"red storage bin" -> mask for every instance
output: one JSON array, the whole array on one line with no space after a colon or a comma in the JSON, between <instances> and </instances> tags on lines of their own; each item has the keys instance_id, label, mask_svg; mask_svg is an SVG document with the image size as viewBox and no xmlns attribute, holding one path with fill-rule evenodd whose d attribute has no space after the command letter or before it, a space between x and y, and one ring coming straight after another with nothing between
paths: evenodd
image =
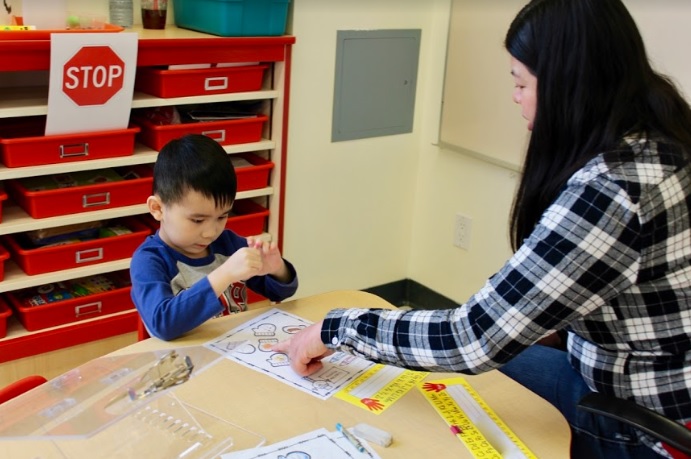
<instances>
[{"instance_id":1,"label":"red storage bin","mask_svg":"<svg viewBox=\"0 0 691 459\"><path fill-rule=\"evenodd\" d=\"M2 206L4 201L8 199L8 195L4 189L0 189L0 224L2 221Z\"/></svg>"},{"instance_id":2,"label":"red storage bin","mask_svg":"<svg viewBox=\"0 0 691 459\"><path fill-rule=\"evenodd\" d=\"M171 140L179 138L187 134L201 134L206 135L223 145L231 145L261 141L264 122L268 122L268 116L262 114L252 117L237 119L162 125L155 124L146 119L139 117L133 117L133 122L139 125L141 130L137 137L139 141L150 148L158 151Z\"/></svg>"},{"instance_id":3,"label":"red storage bin","mask_svg":"<svg viewBox=\"0 0 691 459\"><path fill-rule=\"evenodd\" d=\"M1 245L0 246L0 281L4 280L5 266L5 261L10 257L10 253Z\"/></svg>"},{"instance_id":4,"label":"red storage bin","mask_svg":"<svg viewBox=\"0 0 691 459\"><path fill-rule=\"evenodd\" d=\"M152 67L142 67L137 69L135 81L135 89L162 98L169 98L253 91L261 90L264 72L269 67L265 65L244 65L229 67L215 67L199 69L181 69L171 70Z\"/></svg>"},{"instance_id":5,"label":"red storage bin","mask_svg":"<svg viewBox=\"0 0 691 459\"><path fill-rule=\"evenodd\" d=\"M237 182L237 192L261 188L268 186L269 180L269 172L274 168L274 163L255 154L247 153L245 154L234 155L230 158L240 158L244 159L252 165L250 166L235 167Z\"/></svg>"},{"instance_id":6,"label":"red storage bin","mask_svg":"<svg viewBox=\"0 0 691 459\"><path fill-rule=\"evenodd\" d=\"M7 322L9 318L12 314L12 310L10 308L6 303L2 297L0 297L0 338L4 338L7 333Z\"/></svg>"},{"instance_id":7,"label":"red storage bin","mask_svg":"<svg viewBox=\"0 0 691 459\"><path fill-rule=\"evenodd\" d=\"M245 237L257 235L261 234L264 230L266 220L270 214L269 210L251 200L239 200L234 203L231 216L226 223L226 227L241 236Z\"/></svg>"},{"instance_id":8,"label":"red storage bin","mask_svg":"<svg viewBox=\"0 0 691 459\"><path fill-rule=\"evenodd\" d=\"M134 305L130 295L131 289L128 271L106 274L102 276L113 281L114 289L83 296L49 302L44 304L29 305L26 299L30 297L37 289L25 289L17 291L7 292L6 297L14 310L18 319L27 330L33 331L75 322L133 309ZM39 287L45 292L52 288L58 288L58 284L49 284Z\"/></svg>"},{"instance_id":9,"label":"red storage bin","mask_svg":"<svg viewBox=\"0 0 691 459\"><path fill-rule=\"evenodd\" d=\"M27 189L20 179L7 180L6 185L7 191L16 202L33 218L43 218L139 204L145 203L152 190L153 178L153 168L148 164L114 169L120 176L125 177L131 176L136 177L118 181L112 181L80 186L34 191Z\"/></svg>"},{"instance_id":10,"label":"red storage bin","mask_svg":"<svg viewBox=\"0 0 691 459\"><path fill-rule=\"evenodd\" d=\"M7 119L0 126L0 138L1 156L3 164L9 168L80 161L132 155L134 150L135 135L139 131L139 127L135 126L120 130L90 132L44 136L46 116L33 116Z\"/></svg>"},{"instance_id":11,"label":"red storage bin","mask_svg":"<svg viewBox=\"0 0 691 459\"><path fill-rule=\"evenodd\" d=\"M117 260L131 257L136 249L151 232L150 228L134 217L128 217L117 221L132 231L131 233L85 241L47 247L31 248L25 248L21 242L21 234L15 234L4 236L3 241L10 253L11 258L17 263L26 274L31 275L40 274L85 266Z\"/></svg>"}]
</instances>

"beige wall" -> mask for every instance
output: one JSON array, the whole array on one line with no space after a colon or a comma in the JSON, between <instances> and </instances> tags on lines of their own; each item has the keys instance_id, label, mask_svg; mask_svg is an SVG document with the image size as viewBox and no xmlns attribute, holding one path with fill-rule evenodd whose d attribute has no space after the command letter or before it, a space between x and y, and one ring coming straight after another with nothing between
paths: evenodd
<instances>
[{"instance_id":1,"label":"beige wall","mask_svg":"<svg viewBox=\"0 0 691 459\"><path fill-rule=\"evenodd\" d=\"M410 251L419 175L421 144L430 145L436 134L441 89L449 5L449 0L318 0L296 0L293 6L293 34L297 36L293 62L285 234L285 255L298 266L300 277L299 296L343 288L360 289L409 277ZM331 125L336 39L336 30L383 29L389 28L420 28L422 32L414 133L342 142L331 143ZM431 206L437 206L436 197Z\"/></svg>"},{"instance_id":2,"label":"beige wall","mask_svg":"<svg viewBox=\"0 0 691 459\"><path fill-rule=\"evenodd\" d=\"M341 288L363 288L407 278L411 278L459 302L465 300L508 256L506 218L515 184L515 173L454 152L443 151L436 147L440 113L450 1L386 0L295 0L292 30L298 40L294 50L285 244L287 256L298 265L301 278L300 296ZM414 132L410 134L336 143L330 143L336 29L422 28L422 37ZM472 216L473 225L470 251L461 250L452 245L453 224L457 212ZM510 87L508 72L487 77ZM503 109L516 111L510 100L506 99ZM497 44L477 42L479 47Z\"/></svg>"}]
</instances>

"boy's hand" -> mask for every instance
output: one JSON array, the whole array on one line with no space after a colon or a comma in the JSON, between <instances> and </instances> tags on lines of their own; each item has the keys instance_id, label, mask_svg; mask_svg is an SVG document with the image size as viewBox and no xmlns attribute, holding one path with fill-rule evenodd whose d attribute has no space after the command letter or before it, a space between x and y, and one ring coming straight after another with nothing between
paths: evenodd
<instances>
[{"instance_id":1,"label":"boy's hand","mask_svg":"<svg viewBox=\"0 0 691 459\"><path fill-rule=\"evenodd\" d=\"M244 281L261 273L263 264L261 252L254 248L249 247L247 248L241 248L234 253L224 262L224 272L230 277L238 281Z\"/></svg>"},{"instance_id":2,"label":"boy's hand","mask_svg":"<svg viewBox=\"0 0 691 459\"><path fill-rule=\"evenodd\" d=\"M260 272L254 275L271 275L281 282L290 282L290 274L278 249L276 242L269 243L257 238L250 237L247 238L248 246L257 250L261 253L262 265Z\"/></svg>"}]
</instances>

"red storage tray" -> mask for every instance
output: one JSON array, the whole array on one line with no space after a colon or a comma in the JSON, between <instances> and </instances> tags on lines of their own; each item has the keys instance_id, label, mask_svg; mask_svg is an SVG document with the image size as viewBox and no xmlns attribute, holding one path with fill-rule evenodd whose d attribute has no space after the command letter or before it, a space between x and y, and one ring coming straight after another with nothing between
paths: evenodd
<instances>
[{"instance_id":1,"label":"red storage tray","mask_svg":"<svg viewBox=\"0 0 691 459\"><path fill-rule=\"evenodd\" d=\"M246 66L222 67L215 67L200 69L183 69L171 70L152 67L141 67L137 69L135 81L135 89L162 98L169 98L253 91L261 90L264 72L269 67L265 65L244 65Z\"/></svg>"},{"instance_id":2,"label":"red storage tray","mask_svg":"<svg viewBox=\"0 0 691 459\"><path fill-rule=\"evenodd\" d=\"M27 331L33 331L80 321L128 310L135 308L130 296L131 286L127 285L111 290L86 296L62 300L35 306L28 306L22 301L23 291L9 292L5 295L14 310L18 319Z\"/></svg>"},{"instance_id":3,"label":"red storage tray","mask_svg":"<svg viewBox=\"0 0 691 459\"><path fill-rule=\"evenodd\" d=\"M18 235L8 235L3 238L3 242L9 251L11 257L27 275L41 274L107 262L131 257L136 249L152 231L145 225L135 218L127 217L117 221L130 229L133 233L49 247L32 248L28 249L23 247L18 240Z\"/></svg>"},{"instance_id":4,"label":"red storage tray","mask_svg":"<svg viewBox=\"0 0 691 459\"><path fill-rule=\"evenodd\" d=\"M5 261L10 257L10 253L1 245L0 246L0 281L4 280L5 266Z\"/></svg>"},{"instance_id":5,"label":"red storage tray","mask_svg":"<svg viewBox=\"0 0 691 459\"><path fill-rule=\"evenodd\" d=\"M239 200L234 203L232 211L235 215L229 218L226 224L226 228L230 229L237 234L244 237L252 236L261 234L264 230L266 220L270 214L269 210L251 200Z\"/></svg>"},{"instance_id":6,"label":"red storage tray","mask_svg":"<svg viewBox=\"0 0 691 459\"><path fill-rule=\"evenodd\" d=\"M188 134L201 134L206 135L223 145L229 145L256 142L261 140L264 123L268 121L268 115L258 115L254 117L238 119L162 125L157 125L144 118L134 117L133 121L141 127L141 131L137 137L139 141L150 148L158 151L170 141Z\"/></svg>"},{"instance_id":7,"label":"red storage tray","mask_svg":"<svg viewBox=\"0 0 691 459\"><path fill-rule=\"evenodd\" d=\"M249 153L234 155L232 156L246 159L253 166L236 167L235 169L237 180L237 192L244 191L266 187L269 182L269 172L274 168L274 163L257 155Z\"/></svg>"},{"instance_id":8,"label":"red storage tray","mask_svg":"<svg viewBox=\"0 0 691 459\"><path fill-rule=\"evenodd\" d=\"M4 201L8 199L8 195L4 189L0 189L0 224L2 221L2 206Z\"/></svg>"},{"instance_id":9,"label":"red storage tray","mask_svg":"<svg viewBox=\"0 0 691 459\"><path fill-rule=\"evenodd\" d=\"M133 171L139 178L88 185L37 191L30 191L17 179L6 181L6 189L13 199L33 218L43 218L139 204L145 203L152 190L153 178L153 168L149 165L140 165L130 167L114 168L121 176Z\"/></svg>"},{"instance_id":10,"label":"red storage tray","mask_svg":"<svg viewBox=\"0 0 691 459\"><path fill-rule=\"evenodd\" d=\"M134 126L120 130L90 132L44 136L46 117L41 116L4 119L0 129L0 136L1 158L4 165L9 168L80 161L132 155L134 150L135 137L140 127Z\"/></svg>"},{"instance_id":11,"label":"red storage tray","mask_svg":"<svg viewBox=\"0 0 691 459\"><path fill-rule=\"evenodd\" d=\"M7 322L9 318L12 314L12 311L5 301L1 296L0 298L0 338L4 338L7 333Z\"/></svg>"}]
</instances>

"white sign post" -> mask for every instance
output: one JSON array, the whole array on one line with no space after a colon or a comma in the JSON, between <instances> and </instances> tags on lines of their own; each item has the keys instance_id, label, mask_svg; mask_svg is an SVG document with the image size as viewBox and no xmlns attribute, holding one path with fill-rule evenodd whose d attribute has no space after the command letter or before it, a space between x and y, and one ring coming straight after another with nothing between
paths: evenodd
<instances>
[{"instance_id":1,"label":"white sign post","mask_svg":"<svg viewBox=\"0 0 691 459\"><path fill-rule=\"evenodd\" d=\"M50 135L124 129L128 127L135 79L137 51L137 33L81 33L77 34L55 33L51 35L51 53L48 106L48 112L45 135Z\"/></svg>"}]
</instances>

